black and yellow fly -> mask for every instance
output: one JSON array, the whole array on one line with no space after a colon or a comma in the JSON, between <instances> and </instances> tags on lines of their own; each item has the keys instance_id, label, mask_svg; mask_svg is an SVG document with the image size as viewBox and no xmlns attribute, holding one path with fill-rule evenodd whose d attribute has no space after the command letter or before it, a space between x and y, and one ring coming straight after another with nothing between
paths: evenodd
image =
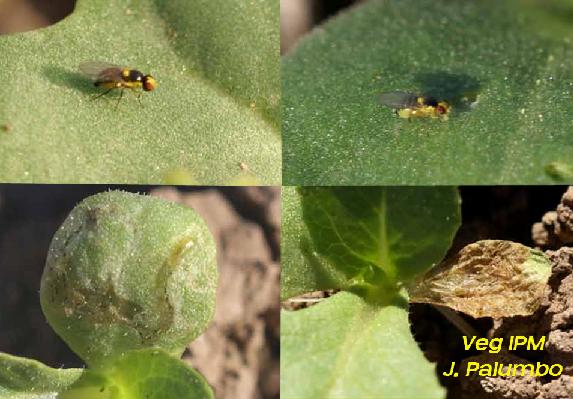
<instances>
[{"instance_id":1,"label":"black and yellow fly","mask_svg":"<svg viewBox=\"0 0 573 399\"><path fill-rule=\"evenodd\" d=\"M396 114L401 118L407 119L418 118L427 118L447 120L451 110L450 104L444 100L438 100L432 97L406 92L395 91L391 92L382 93L380 97L381 104L393 108Z\"/></svg>"},{"instance_id":2,"label":"black and yellow fly","mask_svg":"<svg viewBox=\"0 0 573 399\"><path fill-rule=\"evenodd\" d=\"M104 62L96 61L90 61L79 64L79 68L82 74L93 80L96 87L101 87L107 90L93 98L96 99L105 95L115 89L121 89L120 95L116 106L118 105L123 95L124 89L142 89L145 91L153 91L157 86L157 81L150 75L145 75L137 70ZM139 99L140 93L137 98Z\"/></svg>"}]
</instances>

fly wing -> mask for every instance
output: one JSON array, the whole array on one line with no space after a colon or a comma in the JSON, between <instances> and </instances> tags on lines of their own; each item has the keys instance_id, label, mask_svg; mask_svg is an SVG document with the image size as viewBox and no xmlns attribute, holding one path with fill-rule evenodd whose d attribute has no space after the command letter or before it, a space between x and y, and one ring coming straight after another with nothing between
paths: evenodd
<instances>
[{"instance_id":1,"label":"fly wing","mask_svg":"<svg viewBox=\"0 0 573 399\"><path fill-rule=\"evenodd\" d=\"M97 79L116 80L121 77L120 75L122 67L120 66L105 62L99 61L88 61L80 64L79 67L80 72L86 76L92 79Z\"/></svg>"},{"instance_id":2,"label":"fly wing","mask_svg":"<svg viewBox=\"0 0 573 399\"><path fill-rule=\"evenodd\" d=\"M379 98L380 103L386 106L396 109L400 109L412 107L416 105L417 101L418 95L412 93L397 91L392 92L386 92L381 94Z\"/></svg>"}]
</instances>

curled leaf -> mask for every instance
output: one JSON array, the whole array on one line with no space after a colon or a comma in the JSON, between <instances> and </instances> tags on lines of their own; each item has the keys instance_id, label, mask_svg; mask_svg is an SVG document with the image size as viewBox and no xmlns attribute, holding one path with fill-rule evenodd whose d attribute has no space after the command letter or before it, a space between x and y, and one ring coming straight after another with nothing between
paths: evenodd
<instances>
[{"instance_id":1,"label":"curled leaf","mask_svg":"<svg viewBox=\"0 0 573 399\"><path fill-rule=\"evenodd\" d=\"M539 307L551 270L551 264L542 252L514 242L498 240L483 240L466 246L459 253L443 262L423 277L410 291L410 302L427 303L445 306L475 317L491 317L498 318L532 314Z\"/></svg>"},{"instance_id":2,"label":"curled leaf","mask_svg":"<svg viewBox=\"0 0 573 399\"><path fill-rule=\"evenodd\" d=\"M155 198L117 191L109 191L89 197L74 208L52 240L42 278L40 296L42 308L51 326L90 367L101 367L131 349L160 348L175 356L180 356L188 343L201 334L212 319L215 304L217 273L215 243L204 221L191 209Z\"/></svg>"}]
</instances>

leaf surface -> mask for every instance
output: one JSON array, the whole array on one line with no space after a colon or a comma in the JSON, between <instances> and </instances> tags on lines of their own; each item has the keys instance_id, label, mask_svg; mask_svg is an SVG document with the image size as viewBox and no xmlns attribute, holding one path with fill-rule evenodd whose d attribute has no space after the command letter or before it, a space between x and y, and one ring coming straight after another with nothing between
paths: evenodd
<instances>
[{"instance_id":1,"label":"leaf surface","mask_svg":"<svg viewBox=\"0 0 573 399\"><path fill-rule=\"evenodd\" d=\"M98 368L128 350L153 347L161 348L174 355L180 356L188 344L204 332L214 315L218 279L215 242L206 224L195 211L185 206L154 197L119 191L108 191L88 197L74 208L52 239L41 281L40 298L43 312L53 329L89 366Z\"/></svg>"},{"instance_id":2,"label":"leaf surface","mask_svg":"<svg viewBox=\"0 0 573 399\"><path fill-rule=\"evenodd\" d=\"M0 399L56 399L59 392L61 392L78 380L84 371L80 369L54 369L34 360L30 359L13 356L5 353L0 353Z\"/></svg>"},{"instance_id":3,"label":"leaf surface","mask_svg":"<svg viewBox=\"0 0 573 399\"><path fill-rule=\"evenodd\" d=\"M0 37L0 78L2 82L0 94L0 182L87 183L278 184L281 180L281 156L279 126L280 96L278 46L278 3L273 0L240 1L171 1L137 0L129 1L79 0L72 14L57 24L44 29ZM78 72L78 64L91 60L100 60L134 68L153 75L159 83L157 90L141 95L141 106L131 93L126 93L118 104L119 93L111 93L92 102L93 96L103 92Z\"/></svg>"},{"instance_id":4,"label":"leaf surface","mask_svg":"<svg viewBox=\"0 0 573 399\"><path fill-rule=\"evenodd\" d=\"M457 189L449 187L305 187L300 189L288 188L283 189L283 239L282 297L286 298L303 292L336 288L348 289L359 287L390 287L422 274L442 259L448 249L460 223L460 201Z\"/></svg>"},{"instance_id":5,"label":"leaf surface","mask_svg":"<svg viewBox=\"0 0 573 399\"><path fill-rule=\"evenodd\" d=\"M131 351L125 354L109 368L98 373L88 372L69 390L62 394L61 399L199 399L214 399L213 392L202 376L196 371L188 366L182 361L160 350L149 349Z\"/></svg>"},{"instance_id":6,"label":"leaf surface","mask_svg":"<svg viewBox=\"0 0 573 399\"><path fill-rule=\"evenodd\" d=\"M426 360L410 332L407 312L404 298L400 298L392 305L382 306L370 305L354 294L341 292L310 308L293 312L283 311L281 315L281 397L288 399L325 398L381 398L391 399L414 398L435 399L444 398L444 390L439 386L435 373L435 367Z\"/></svg>"},{"instance_id":7,"label":"leaf surface","mask_svg":"<svg viewBox=\"0 0 573 399\"><path fill-rule=\"evenodd\" d=\"M463 2L448 0L372 0L340 14L308 35L283 62L284 144L284 171L286 184L307 185L469 184L548 183L556 179L553 165L570 164L573 152L573 139L570 122L573 118L573 48L569 40L557 35L540 34L529 22L520 6L496 1ZM381 93L395 91L410 92L447 100L453 108L448 121L424 118L409 121L396 116L391 108L383 106L379 100ZM563 172L556 177L563 180Z\"/></svg>"}]
</instances>

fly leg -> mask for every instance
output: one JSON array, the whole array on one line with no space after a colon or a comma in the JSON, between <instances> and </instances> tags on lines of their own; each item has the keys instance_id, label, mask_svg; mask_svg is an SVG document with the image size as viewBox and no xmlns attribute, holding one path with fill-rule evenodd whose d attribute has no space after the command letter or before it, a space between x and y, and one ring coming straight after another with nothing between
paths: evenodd
<instances>
[{"instance_id":1,"label":"fly leg","mask_svg":"<svg viewBox=\"0 0 573 399\"><path fill-rule=\"evenodd\" d=\"M141 98L142 92L138 91L136 94L136 91L132 91L133 94L135 95L140 106L143 108L143 103L142 105Z\"/></svg>"},{"instance_id":2,"label":"fly leg","mask_svg":"<svg viewBox=\"0 0 573 399\"><path fill-rule=\"evenodd\" d=\"M93 101L101 97L106 95L112 91L114 89L112 88L111 88L107 90L106 91L95 96L90 99Z\"/></svg>"},{"instance_id":3,"label":"fly leg","mask_svg":"<svg viewBox=\"0 0 573 399\"><path fill-rule=\"evenodd\" d=\"M116 109L117 109L121 100L123 96L124 92L124 90L126 89L122 88L121 89L120 95L116 104Z\"/></svg>"}]
</instances>

